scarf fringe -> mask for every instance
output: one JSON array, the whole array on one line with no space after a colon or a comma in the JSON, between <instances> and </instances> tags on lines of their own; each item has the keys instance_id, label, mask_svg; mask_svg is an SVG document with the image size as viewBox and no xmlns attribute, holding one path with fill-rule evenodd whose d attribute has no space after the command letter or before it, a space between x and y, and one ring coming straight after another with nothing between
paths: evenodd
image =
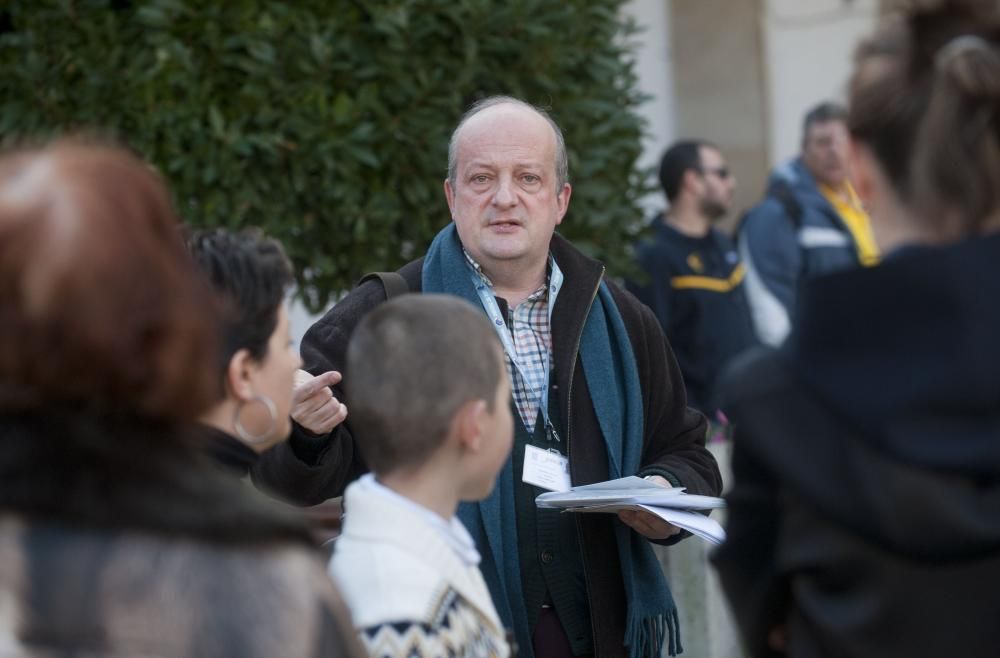
<instances>
[{"instance_id":1,"label":"scarf fringe","mask_svg":"<svg viewBox=\"0 0 1000 658\"><path fill-rule=\"evenodd\" d=\"M629 648L630 658L659 658L665 641L667 645L668 656L675 656L683 652L680 637L680 626L677 610L674 609L664 614L638 619L629 612L626 628L625 643Z\"/></svg>"}]
</instances>

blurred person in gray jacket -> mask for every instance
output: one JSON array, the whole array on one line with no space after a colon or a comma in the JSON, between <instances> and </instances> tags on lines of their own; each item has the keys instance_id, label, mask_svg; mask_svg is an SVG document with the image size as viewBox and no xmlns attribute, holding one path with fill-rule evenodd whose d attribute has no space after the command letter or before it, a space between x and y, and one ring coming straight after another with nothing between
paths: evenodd
<instances>
[{"instance_id":1,"label":"blurred person in gray jacket","mask_svg":"<svg viewBox=\"0 0 1000 658\"><path fill-rule=\"evenodd\" d=\"M847 115L844 107L826 101L811 109L804 118L801 155L773 170L764 199L747 213L740 225L738 238L741 258L746 268L745 289L759 339L766 344L779 345L785 339L794 320L796 299L803 278L861 265L872 265L878 262L878 248L871 233L869 219L849 179Z\"/></svg>"},{"instance_id":2,"label":"blurred person in gray jacket","mask_svg":"<svg viewBox=\"0 0 1000 658\"><path fill-rule=\"evenodd\" d=\"M0 157L0 414L0 655L9 656L163 657L306 658L362 655L344 605L302 524L213 467L191 425L218 399L217 324L210 296L185 249L165 186L147 165L120 149L62 141L42 149Z\"/></svg>"}]
</instances>

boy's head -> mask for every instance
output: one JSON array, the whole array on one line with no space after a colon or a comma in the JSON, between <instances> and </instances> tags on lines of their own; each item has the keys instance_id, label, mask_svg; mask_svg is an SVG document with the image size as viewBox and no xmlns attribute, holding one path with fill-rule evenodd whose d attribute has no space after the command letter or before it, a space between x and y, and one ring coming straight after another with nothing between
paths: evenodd
<instances>
[{"instance_id":1,"label":"boy's head","mask_svg":"<svg viewBox=\"0 0 1000 658\"><path fill-rule=\"evenodd\" d=\"M345 384L352 428L364 459L378 477L417 469L444 454L462 462L455 477L461 499L479 499L490 493L497 473L507 459L514 434L509 402L510 392L501 345L487 318L466 302L453 296L423 294L401 296L377 307L358 324L348 345Z\"/></svg>"}]
</instances>

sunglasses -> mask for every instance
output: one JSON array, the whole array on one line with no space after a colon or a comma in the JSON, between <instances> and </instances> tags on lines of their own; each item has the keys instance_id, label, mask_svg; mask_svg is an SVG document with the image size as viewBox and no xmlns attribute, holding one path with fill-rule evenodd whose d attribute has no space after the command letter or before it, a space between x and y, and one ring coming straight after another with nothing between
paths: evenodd
<instances>
[{"instance_id":1,"label":"sunglasses","mask_svg":"<svg viewBox=\"0 0 1000 658\"><path fill-rule=\"evenodd\" d=\"M712 174L716 176L721 180L725 180L729 178L731 174L730 170L725 166L713 168L703 167L700 170L703 175Z\"/></svg>"}]
</instances>

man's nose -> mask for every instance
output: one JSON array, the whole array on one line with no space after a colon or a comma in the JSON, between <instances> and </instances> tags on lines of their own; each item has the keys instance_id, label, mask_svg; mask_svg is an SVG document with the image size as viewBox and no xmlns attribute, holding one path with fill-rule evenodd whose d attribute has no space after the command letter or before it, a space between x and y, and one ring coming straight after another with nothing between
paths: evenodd
<instances>
[{"instance_id":1,"label":"man's nose","mask_svg":"<svg viewBox=\"0 0 1000 658\"><path fill-rule=\"evenodd\" d=\"M500 177L498 181L496 190L493 197L493 203L498 206L503 207L509 207L517 203L517 198L516 191L513 186L514 184L513 179L508 177Z\"/></svg>"}]
</instances>

